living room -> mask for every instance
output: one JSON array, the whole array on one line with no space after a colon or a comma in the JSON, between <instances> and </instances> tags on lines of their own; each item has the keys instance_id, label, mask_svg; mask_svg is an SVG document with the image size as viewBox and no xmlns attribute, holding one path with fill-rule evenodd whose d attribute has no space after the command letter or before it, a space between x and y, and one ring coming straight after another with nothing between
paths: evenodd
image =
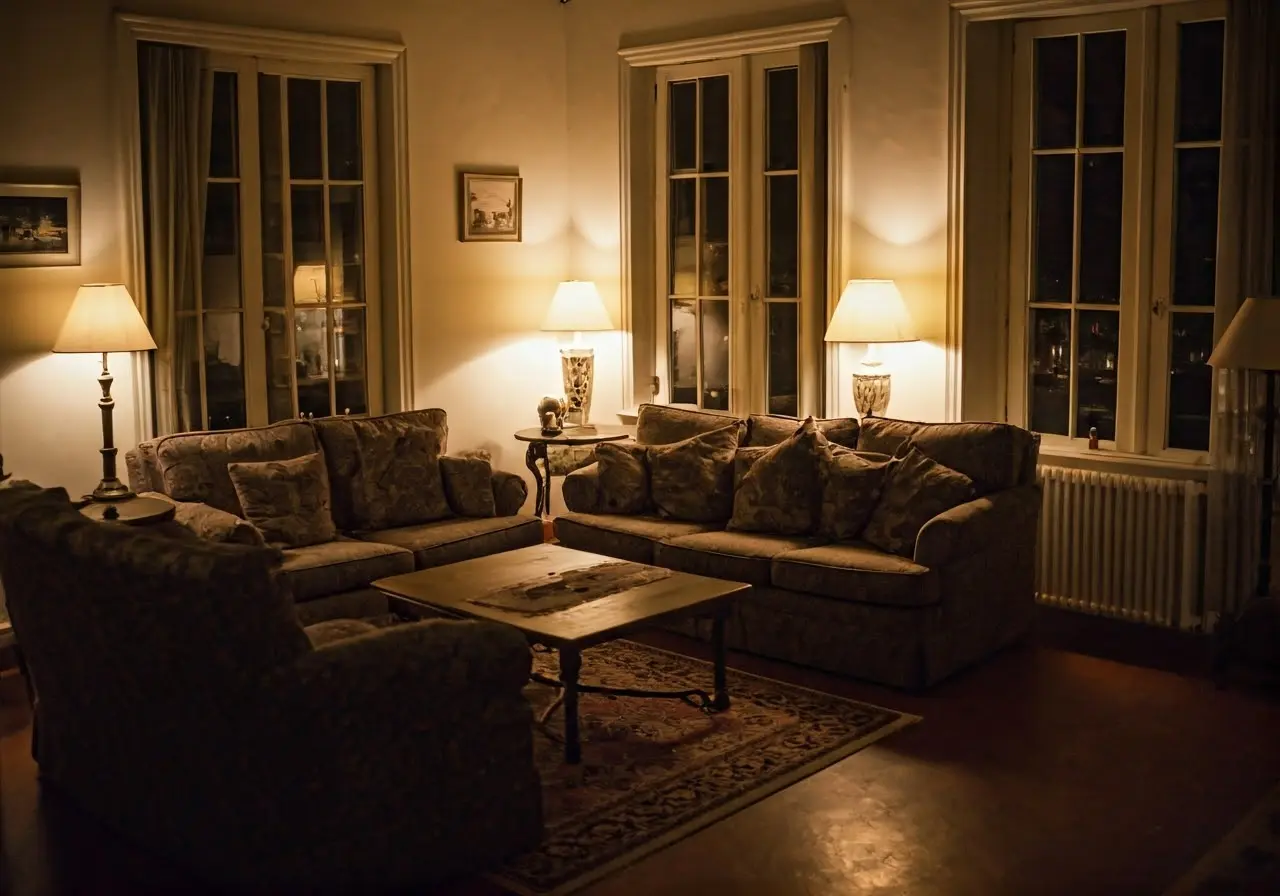
<instances>
[{"instance_id":1,"label":"living room","mask_svg":"<svg viewBox=\"0 0 1280 896\"><path fill-rule=\"evenodd\" d=\"M124 480L126 454L160 435L314 418L323 445L324 417L446 409L448 455L472 455L523 483L527 516L546 477L551 520L574 517L575 454L536 472L515 432L538 427L543 396L566 396L559 349L594 349L589 423L635 431L640 405L679 405L746 418L757 412L840 420L866 417L850 379L891 375L888 405L874 416L913 421L991 421L1037 432L1039 464L1019 486L1040 489L1033 637L918 691L728 644L733 669L886 708L916 722L671 842L586 883L592 891L857 892L1027 892L1039 861L1057 869L1034 892L1164 892L1231 831L1280 778L1280 764L1260 747L1280 725L1274 705L1245 686L1216 692L1206 678L1215 624L1245 608L1258 568L1263 376L1208 365L1243 299L1274 296L1276 215L1274 64L1240 64L1250 34L1275 34L1276 14L1263 0L1163 2L772 0L491 0L416 2L82 2L0 9L4 95L0 203L38 185L67 198L78 263L0 261L0 456L12 477L86 496L103 477L100 354L56 350L83 284L124 283L157 350L111 352L113 438ZM196 48L212 78L213 156L231 167L198 178L208 198L236 194L230 251L203 249L208 297L215 256L240 264L235 297L185 310L158 276L155 100L167 78L145 53L152 44ZM325 172L301 185L332 191L315 219L327 254L347 221L338 190L363 202L362 250L306 271L296 235L278 313L272 310L265 137L273 88L293 109L303 82L359 85L355 176L332 174L343 136L335 91L326 93ZM1 841L17 893L65 872L28 839L55 822L37 811L30 710L20 674L6 675ZM305 356L303 291L314 286L331 319L367 336L356 356L363 391L342 391L337 326L322 335L335 364ZM843 297L888 280L906 341L829 328ZM756 172L783 192L756 191L735 175L768 154L774 82L788 86L795 161ZM1158 85L1204 78L1217 59L1216 131L1176 134L1177 92ZM546 328L559 285L590 280L611 327ZM1036 218L1035 174L1066 157L1098 164L1068 182L1067 222ZM954 812L988 793L978 818L999 819L1001 804L1034 814L1023 831L1004 818L1011 856ZM791 202L789 276L774 282L769 203ZM1070 139L1041 135L1017 145L1039 101L1071 108ZM1211 192L1178 194L1177 167L1190 150L1214 153ZM275 320L294 333L282 414L272 394ZM713 661L712 645L664 630L640 642ZM518 222L508 229L504 200L477 219L472 177L500 185ZM1052 249L1066 259L1066 299L1043 292L1054 272L1029 272ZM92 854L110 853L116 842L76 820L66 839ZM692 115L693 167L678 164L680 108ZM1033 77L1032 61L1069 42L1080 54ZM151 872L104 863L100 878L130 886ZM200 318L203 348L185 357L181 321ZM1035 811L1035 778L1057 775L1064 783ZM726 249L712 252L713 202L722 200ZM1246 154L1229 134L1228 115L1255 128ZM699 222L676 233L685 184ZM303 376L324 379L319 406L306 403ZM708 162L715 122L724 128L722 164ZM1061 839L1091 824L1089 811L1113 817L1069 845ZM779 356L769 342L780 327L792 345ZM955 870L970 853L985 856L982 869ZM231 373L237 385L217 395L214 378ZM1074 89L1036 88L1051 74Z\"/></svg>"}]
</instances>

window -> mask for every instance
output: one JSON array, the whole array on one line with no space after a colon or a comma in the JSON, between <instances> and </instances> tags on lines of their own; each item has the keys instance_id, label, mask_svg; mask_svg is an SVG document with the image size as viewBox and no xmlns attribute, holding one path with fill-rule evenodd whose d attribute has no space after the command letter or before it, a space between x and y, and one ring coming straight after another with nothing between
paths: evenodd
<instances>
[{"instance_id":1,"label":"window","mask_svg":"<svg viewBox=\"0 0 1280 896\"><path fill-rule=\"evenodd\" d=\"M1189 458L1208 450L1212 374L1206 364L1213 342L1215 308L1225 290L1218 260L1223 134L1224 3L1207 0L1140 11L1023 23L1016 26L1011 233L1009 417L1045 435L1046 443L1077 444L1095 435L1103 446L1124 451Z\"/></svg>"}]
</instances>

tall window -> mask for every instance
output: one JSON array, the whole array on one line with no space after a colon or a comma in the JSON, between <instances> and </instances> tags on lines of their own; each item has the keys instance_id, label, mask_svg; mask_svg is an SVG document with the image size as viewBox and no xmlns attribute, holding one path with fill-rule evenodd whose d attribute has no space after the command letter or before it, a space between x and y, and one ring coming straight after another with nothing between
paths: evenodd
<instances>
[{"instance_id":1,"label":"tall window","mask_svg":"<svg viewBox=\"0 0 1280 896\"><path fill-rule=\"evenodd\" d=\"M1211 372L1205 363L1212 348L1216 304L1225 291L1218 265L1223 124L1224 2L1205 0L1141 11L1024 23L1016 29L1010 336L1010 418L1044 434L1048 443L1082 442L1095 435L1103 446L1125 451L1176 456L1208 450Z\"/></svg>"}]
</instances>

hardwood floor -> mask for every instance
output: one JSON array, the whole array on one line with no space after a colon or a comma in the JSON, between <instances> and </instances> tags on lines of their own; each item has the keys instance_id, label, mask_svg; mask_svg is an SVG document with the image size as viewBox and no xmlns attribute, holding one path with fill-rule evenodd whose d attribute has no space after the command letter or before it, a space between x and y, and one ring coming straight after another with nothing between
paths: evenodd
<instances>
[{"instance_id":1,"label":"hardwood floor","mask_svg":"<svg viewBox=\"0 0 1280 896\"><path fill-rule=\"evenodd\" d=\"M924 695L911 695L746 657L732 659L738 668L920 714L923 721L593 886L591 895L844 896L855 893L1044 896L1051 894L1159 894L1224 834L1280 779L1280 704L1263 694L1217 689L1203 679L1074 652L1083 636L1093 653L1130 654L1169 668L1198 672L1204 646L1195 638L1044 613L1035 643L1014 649ZM171 868L98 828L56 794L40 794L29 752L29 728L21 682L11 675L0 682L0 892L15 895L173 891L184 883ZM450 891L467 896L498 893L491 885L473 880ZM698 654L702 645L655 635L653 642Z\"/></svg>"}]
</instances>

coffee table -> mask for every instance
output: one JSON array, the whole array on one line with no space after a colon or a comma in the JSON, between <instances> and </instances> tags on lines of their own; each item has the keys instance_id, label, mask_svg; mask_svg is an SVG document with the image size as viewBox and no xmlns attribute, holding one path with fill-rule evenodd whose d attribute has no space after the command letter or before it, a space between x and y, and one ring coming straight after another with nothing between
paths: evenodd
<instances>
[{"instance_id":1,"label":"coffee table","mask_svg":"<svg viewBox=\"0 0 1280 896\"><path fill-rule=\"evenodd\" d=\"M552 584L567 573L617 563L618 559L548 544L543 544L376 580L372 586L395 598L455 617L487 620L509 625L521 631L532 643L558 652L559 678L553 679L535 674L533 679L559 689L564 715L564 757L569 765L581 762L578 702L580 693L602 693L627 696L679 699L710 713L724 711L731 705L726 685L724 627L732 601L749 589L749 585L629 563L628 569L665 577L559 609L542 612L476 603L517 585L543 580ZM581 651L660 622L687 617L711 617L713 628L714 674L712 695L698 687L675 692L609 688L580 682Z\"/></svg>"}]
</instances>

